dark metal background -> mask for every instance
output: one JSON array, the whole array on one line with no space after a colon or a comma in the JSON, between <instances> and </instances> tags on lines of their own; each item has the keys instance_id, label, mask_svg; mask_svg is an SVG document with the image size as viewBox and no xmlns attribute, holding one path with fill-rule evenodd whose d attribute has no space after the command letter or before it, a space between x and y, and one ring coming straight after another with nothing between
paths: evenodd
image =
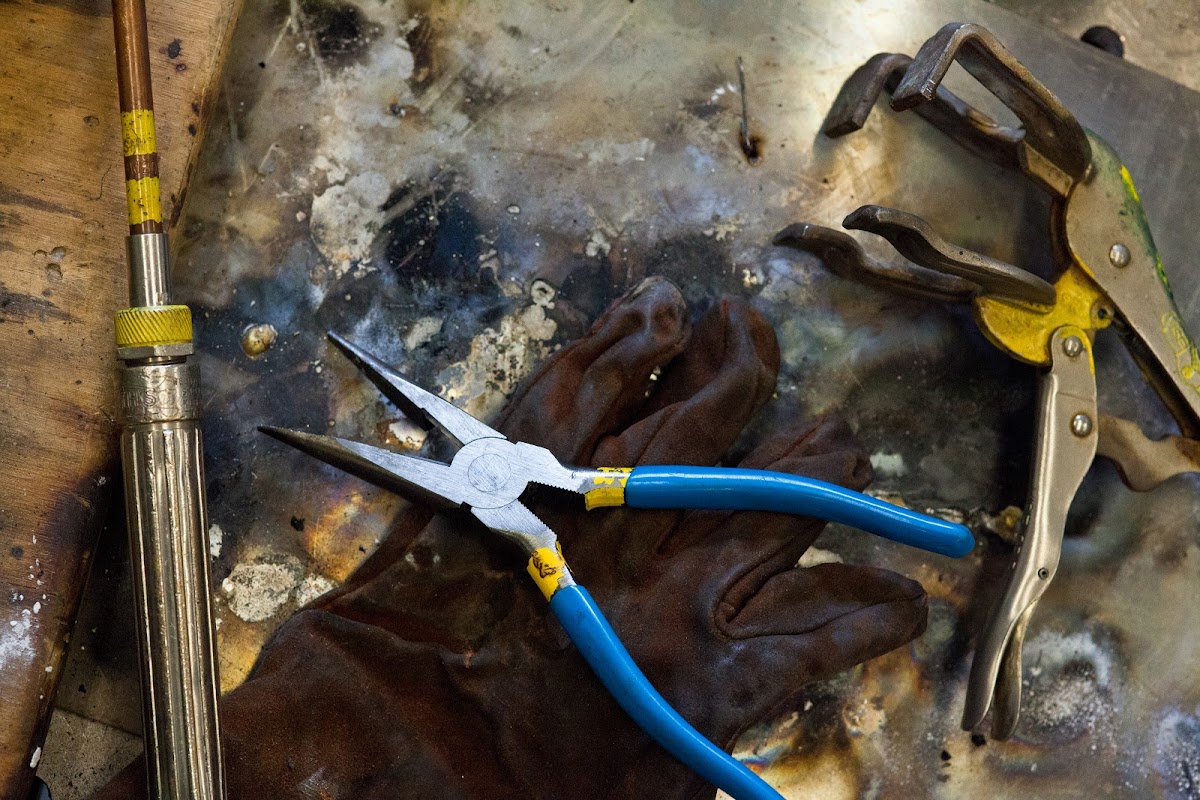
<instances>
[{"instance_id":1,"label":"dark metal background","mask_svg":"<svg viewBox=\"0 0 1200 800\"><path fill-rule=\"evenodd\" d=\"M1095 467L1075 505L1064 565L1030 627L1024 656L1028 703L1015 742L987 743L957 730L973 634L1011 556L995 516L1024 502L1032 426L1033 373L992 349L960 310L886 296L836 279L812 259L768 245L772 234L791 221L836 224L859 204L875 202L917 212L955 243L1034 269L1048 272L1047 203L1030 185L959 150L915 117L878 108L864 131L833 143L817 132L840 83L869 55L886 50L912 52L944 22L966 18L986 25L1089 126L1121 152L1140 190L1185 322L1200 331L1200 232L1190 200L1200 180L1200 94L986 3L603 2L346 4L305 0L246 9L225 86L227 125L216 125L189 200L175 284L196 312L206 400L205 433L216 587L224 685L237 685L267 634L306 598L342 580L386 532L400 501L281 447L254 431L267 423L415 446L423 439L322 341L325 329L339 330L485 418L546 354L581 332L610 299L645 274L668 274L698 310L724 291L748 297L776 323L785 357L777 396L749 439L788 415L838 410L849 418L878 465L875 489L971 522L985 539L976 554L957 563L838 529L818 540L819 557L885 565L921 580L933 598L929 631L910 647L810 689L800 706L744 739L743 750L793 797L1196 797L1200 762L1200 630L1197 484L1182 477L1143 497L1130 494L1106 464ZM119 527L106 536L59 707L132 733L138 729L136 675ZM1171 421L1112 336L1098 349L1101 410L1137 419L1152 436L1170 430ZM745 60L749 115L764 156L751 165L738 146L737 56ZM248 356L240 340L251 325L272 325L279 337L262 355ZM959 71L951 85L982 104L988 98Z\"/></svg>"}]
</instances>

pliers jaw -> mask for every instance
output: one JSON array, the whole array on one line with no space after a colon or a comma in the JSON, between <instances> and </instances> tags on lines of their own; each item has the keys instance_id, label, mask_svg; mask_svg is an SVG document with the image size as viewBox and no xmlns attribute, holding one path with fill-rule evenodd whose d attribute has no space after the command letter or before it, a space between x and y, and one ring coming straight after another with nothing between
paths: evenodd
<instances>
[{"instance_id":1,"label":"pliers jaw","mask_svg":"<svg viewBox=\"0 0 1200 800\"><path fill-rule=\"evenodd\" d=\"M980 292L977 285L960 277L925 268L907 261L889 264L870 258L856 239L842 232L825 227L806 223L796 223L786 227L773 238L773 244L811 253L821 260L829 270L839 277L882 290L894 291L923 299L950 302L967 302Z\"/></svg>"},{"instance_id":2,"label":"pliers jaw","mask_svg":"<svg viewBox=\"0 0 1200 800\"><path fill-rule=\"evenodd\" d=\"M926 271L957 277L971 286L973 296L986 296L1036 308L1053 306L1056 300L1055 289L1051 284L1025 270L951 244L938 235L927 222L913 214L876 205L865 205L853 212L842 221L845 228L869 231L888 240L900 253Z\"/></svg>"},{"instance_id":3,"label":"pliers jaw","mask_svg":"<svg viewBox=\"0 0 1200 800\"><path fill-rule=\"evenodd\" d=\"M418 386L374 356L339 335L329 333L330 340L351 359L381 391L415 421L426 427L436 427L460 445L450 465L346 439L265 426L259 430L324 462L402 496L442 508L466 508L496 534L516 544L526 555L555 546L555 534L518 500L531 482L589 496L597 487L611 480L611 474L598 470L565 467L544 447L512 442L500 433L444 400Z\"/></svg>"},{"instance_id":4,"label":"pliers jaw","mask_svg":"<svg viewBox=\"0 0 1200 800\"><path fill-rule=\"evenodd\" d=\"M944 87L939 85L931 99L916 105L913 110L961 146L998 165L1015 170L1021 167L1017 151L1024 133L1020 128L1003 126ZM884 91L894 92L914 60L905 54L882 53L874 56L854 72L841 88L825 121L823 131L829 138L837 138L861 130L879 97Z\"/></svg>"},{"instance_id":5,"label":"pliers jaw","mask_svg":"<svg viewBox=\"0 0 1200 800\"><path fill-rule=\"evenodd\" d=\"M408 499L426 503L445 509L459 508L466 504L461 480L452 466L427 459L393 452L386 449L342 438L268 426L260 426L259 431L325 463Z\"/></svg>"},{"instance_id":6,"label":"pliers jaw","mask_svg":"<svg viewBox=\"0 0 1200 800\"><path fill-rule=\"evenodd\" d=\"M1026 69L989 31L973 23L948 23L924 44L913 59L897 54L878 54L852 75L843 86L825 123L825 132L833 138L860 129L878 96L886 89L892 90L891 107L897 111L913 109L961 145L1001 166L1019 168L1051 194L1065 198L1075 184L1086 176L1091 162L1089 142L1081 125L1057 98ZM1020 119L1022 128L1002 126L940 85L953 62L957 61Z\"/></svg>"},{"instance_id":7,"label":"pliers jaw","mask_svg":"<svg viewBox=\"0 0 1200 800\"><path fill-rule=\"evenodd\" d=\"M504 439L503 435L439 397L413 383L379 359L336 333L330 331L327 336L363 373L379 390L411 419L427 429L435 427L459 445L465 445L479 438L499 438Z\"/></svg>"}]
</instances>

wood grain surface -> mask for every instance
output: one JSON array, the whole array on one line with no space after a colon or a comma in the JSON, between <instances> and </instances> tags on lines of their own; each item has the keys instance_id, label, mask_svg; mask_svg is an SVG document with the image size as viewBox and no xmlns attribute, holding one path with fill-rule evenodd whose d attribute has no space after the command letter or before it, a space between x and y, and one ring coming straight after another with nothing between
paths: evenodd
<instances>
[{"instance_id":1,"label":"wood grain surface","mask_svg":"<svg viewBox=\"0 0 1200 800\"><path fill-rule=\"evenodd\" d=\"M111 10L104 0L20 0L0 5L0 192L0 603L0 798L25 798L39 754L80 595L99 528L119 490L115 410L117 368L111 329L114 310L126 304L125 212ZM173 0L149 5L149 23L165 220L175 224L208 109L213 105L219 69L238 8L237 0Z\"/></svg>"}]
</instances>

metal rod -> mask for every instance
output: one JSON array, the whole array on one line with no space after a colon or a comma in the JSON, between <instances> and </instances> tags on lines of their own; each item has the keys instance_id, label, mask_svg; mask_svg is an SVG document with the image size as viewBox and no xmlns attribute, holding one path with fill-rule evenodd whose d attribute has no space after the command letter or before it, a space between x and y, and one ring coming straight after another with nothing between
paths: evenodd
<instances>
[{"instance_id":1,"label":"metal rod","mask_svg":"<svg viewBox=\"0 0 1200 800\"><path fill-rule=\"evenodd\" d=\"M217 715L218 685L206 538L207 525L200 426L199 371L186 360L193 351L191 315L187 306L171 304L169 248L162 221L145 6L143 0L113 0L129 235L127 246L130 306L117 312L115 323L117 352L123 363L121 386L121 449L143 689L143 736L150 798L222 800L225 794Z\"/></svg>"},{"instance_id":2,"label":"metal rod","mask_svg":"<svg viewBox=\"0 0 1200 800\"><path fill-rule=\"evenodd\" d=\"M147 233L161 233L163 229L159 185L158 157L156 145L145 4L143 0L113 0L113 10L127 200L131 235Z\"/></svg>"},{"instance_id":3,"label":"metal rod","mask_svg":"<svg viewBox=\"0 0 1200 800\"><path fill-rule=\"evenodd\" d=\"M756 163L761 158L758 143L750 133L748 103L743 59L739 56L736 60L741 106L741 114L739 126L739 143L748 160L752 163Z\"/></svg>"}]
</instances>

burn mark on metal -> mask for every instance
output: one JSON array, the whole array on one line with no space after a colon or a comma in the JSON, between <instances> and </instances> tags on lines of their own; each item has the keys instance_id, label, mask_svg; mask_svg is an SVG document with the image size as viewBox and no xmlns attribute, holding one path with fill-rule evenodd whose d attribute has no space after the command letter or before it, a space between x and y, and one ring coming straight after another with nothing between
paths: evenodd
<instances>
[{"instance_id":1,"label":"burn mark on metal","mask_svg":"<svg viewBox=\"0 0 1200 800\"><path fill-rule=\"evenodd\" d=\"M358 6L348 3L342 3L331 0L301 0L300 7L305 26L311 32L319 57L334 66L345 66L359 61L370 44L381 32L381 27L369 21Z\"/></svg>"},{"instance_id":2,"label":"burn mark on metal","mask_svg":"<svg viewBox=\"0 0 1200 800\"><path fill-rule=\"evenodd\" d=\"M440 175L432 182L425 193L413 197L411 184L394 190L382 210L397 212L382 228L383 254L386 263L400 281L414 287L420 283L466 281L471 282L481 277L480 272L486 270L494 283L494 270L480 264L482 230L472 210L470 195L458 188L455 175Z\"/></svg>"},{"instance_id":3,"label":"burn mark on metal","mask_svg":"<svg viewBox=\"0 0 1200 800\"><path fill-rule=\"evenodd\" d=\"M421 14L414 17L416 23L405 35L405 40L412 54L413 60L413 73L410 83L419 95L432 81L436 74L433 31L432 24L428 14Z\"/></svg>"},{"instance_id":4,"label":"burn mark on metal","mask_svg":"<svg viewBox=\"0 0 1200 800\"><path fill-rule=\"evenodd\" d=\"M0 184L0 204L19 205L37 210L67 215L77 219L82 218L82 212L59 204L48 201L40 197L26 193L4 184Z\"/></svg>"},{"instance_id":5,"label":"burn mark on metal","mask_svg":"<svg viewBox=\"0 0 1200 800\"><path fill-rule=\"evenodd\" d=\"M49 5L63 8L75 14L84 16L101 17L111 15L111 4L105 0L34 0L40 5Z\"/></svg>"},{"instance_id":6,"label":"burn mark on metal","mask_svg":"<svg viewBox=\"0 0 1200 800\"><path fill-rule=\"evenodd\" d=\"M727 245L700 232L683 234L665 240L648 251L638 254L645 262L645 275L663 275L679 286L690 305L703 308L722 294L752 295L738 273Z\"/></svg>"},{"instance_id":7,"label":"burn mark on metal","mask_svg":"<svg viewBox=\"0 0 1200 800\"><path fill-rule=\"evenodd\" d=\"M59 308L50 300L25 294L11 292L4 284L0 283L0 322L20 322L32 317L41 321L54 320L72 321L76 318L71 314Z\"/></svg>"}]
</instances>

